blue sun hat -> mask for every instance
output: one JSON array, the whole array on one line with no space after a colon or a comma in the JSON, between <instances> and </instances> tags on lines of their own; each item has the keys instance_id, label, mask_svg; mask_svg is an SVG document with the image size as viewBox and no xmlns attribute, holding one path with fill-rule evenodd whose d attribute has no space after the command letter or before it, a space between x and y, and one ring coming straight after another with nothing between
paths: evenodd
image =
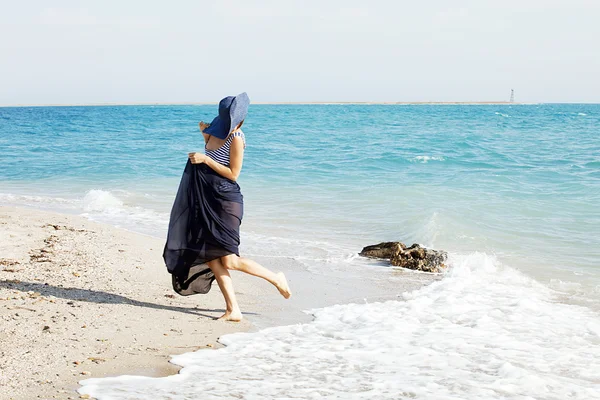
<instances>
[{"instance_id":1,"label":"blue sun hat","mask_svg":"<svg viewBox=\"0 0 600 400\"><path fill-rule=\"evenodd\" d=\"M233 129L246 118L250 101L249 96L245 92L235 96L229 96L222 99L219 103L219 115L213 119L209 127L204 130L204 133L214 136L220 139L225 139Z\"/></svg>"}]
</instances>

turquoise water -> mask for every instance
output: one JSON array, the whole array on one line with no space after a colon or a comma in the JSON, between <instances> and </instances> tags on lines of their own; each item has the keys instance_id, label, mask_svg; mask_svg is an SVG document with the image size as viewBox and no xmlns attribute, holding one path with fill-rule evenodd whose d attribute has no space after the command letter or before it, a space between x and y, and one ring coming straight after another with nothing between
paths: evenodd
<instances>
[{"instance_id":1,"label":"turquoise water","mask_svg":"<svg viewBox=\"0 0 600 400\"><path fill-rule=\"evenodd\" d=\"M245 225L260 232L340 242L355 246L382 240L413 241L453 251L483 251L498 255L502 260L546 279L579 279L575 276L598 277L600 257L600 105L416 105L253 105L244 127L249 140L241 182L247 201ZM203 149L196 122L212 118L215 106L201 106L143 106L0 108L0 192L6 202L17 196L39 196L39 203L83 199L90 190L101 190L118 204L140 208L138 217L147 212L149 231L164 236L164 221L157 221L153 213L167 214L188 152ZM90 207L103 208L102 197Z\"/></svg>"},{"instance_id":2,"label":"turquoise water","mask_svg":"<svg viewBox=\"0 0 600 400\"><path fill-rule=\"evenodd\" d=\"M359 349L369 337L381 337L385 354L421 354L404 366L397 358L370 360L373 347L360 356L366 365L375 361L404 377L417 370L405 392L426 398L523 398L596 398L599 378L588 369L600 340L600 105L582 104L532 105L252 105L244 129L248 143L240 182L246 206L242 231L242 249L245 254L295 259L306 267L306 279L325 270L374 268L355 255L365 245L387 240L416 242L451 252L451 269L443 280L412 294L403 294L405 301L384 303L384 320L372 315L367 305L349 305L321 310L316 321L294 329L259 332L251 340L285 348L289 345L338 349L329 342L314 342L316 330L325 338L342 336L359 340L350 347ZM139 106L0 108L0 202L73 213L164 238L170 208L188 152L204 148L196 123L213 118L216 106ZM146 389L118 379L98 384L90 393L96 395L148 391L150 398L160 398L154 383ZM229 376L237 376L237 365L250 365L260 357L248 349L239 364L231 365L216 351L219 365L228 365ZM292 373L279 383L262 380L278 396L286 397L286 381L300 379ZM438 363L439 388L427 386L433 353ZM387 387L390 373L368 375L375 388ZM296 371L306 371L314 364L298 353ZM189 356L180 363L210 370L211 366ZM417 338L436 331L453 333L422 342ZM561 360L551 374L543 367L549 359ZM373 391L365 398L386 398L388 392ZM484 391L481 385L468 386L468 382L489 382ZM453 351L461 354L461 362L449 358ZM501 342L480 342L482 338L501 338ZM350 367L361 361L338 359ZM414 335L409 344L397 338ZM230 340L233 347L248 339ZM239 381L240 393L250 389ZM315 369L332 367L314 362ZM168 394L174 388L160 382ZM318 390L330 390L320 381ZM565 350L574 357L564 361ZM365 382L365 375L351 377ZM570 349L561 341L568 337ZM206 386L196 390L207 394Z\"/></svg>"}]
</instances>

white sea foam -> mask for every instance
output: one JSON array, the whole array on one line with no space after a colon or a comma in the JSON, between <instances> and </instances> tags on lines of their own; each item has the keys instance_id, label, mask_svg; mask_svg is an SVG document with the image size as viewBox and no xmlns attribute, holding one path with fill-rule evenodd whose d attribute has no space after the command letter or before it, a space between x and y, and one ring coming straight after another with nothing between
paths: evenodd
<instances>
[{"instance_id":1,"label":"white sea foam","mask_svg":"<svg viewBox=\"0 0 600 400\"><path fill-rule=\"evenodd\" d=\"M108 191L100 190L89 190L83 199L83 207L86 212L95 212L112 211L116 209L121 209L123 206L123 202Z\"/></svg>"},{"instance_id":2,"label":"white sea foam","mask_svg":"<svg viewBox=\"0 0 600 400\"><path fill-rule=\"evenodd\" d=\"M432 156L425 156L421 155L423 156L417 156L409 160L411 162L426 163L430 161L445 161L445 159L444 157Z\"/></svg>"},{"instance_id":3,"label":"white sea foam","mask_svg":"<svg viewBox=\"0 0 600 400\"><path fill-rule=\"evenodd\" d=\"M59 212L64 212L74 214L79 214L91 220L106 223L138 232L161 237L165 235L169 216L167 212L160 212L145 206L135 198L134 194L128 192L118 193L98 189L88 190L83 197L66 198L45 196L36 196L5 193L0 193L0 204L19 206L26 206ZM133 201L125 201L131 197L133 197Z\"/></svg>"},{"instance_id":4,"label":"white sea foam","mask_svg":"<svg viewBox=\"0 0 600 400\"><path fill-rule=\"evenodd\" d=\"M0 204L15 205L25 205L46 208L52 207L54 205L68 206L70 209L80 203L77 199L70 199L54 197L25 195L6 193L0 193Z\"/></svg>"},{"instance_id":5,"label":"white sea foam","mask_svg":"<svg viewBox=\"0 0 600 400\"><path fill-rule=\"evenodd\" d=\"M433 212L432 214L426 222L422 224L415 234L416 237L422 238L422 244L426 247L434 248L437 237L439 236L441 227L440 228L439 217L438 212Z\"/></svg>"},{"instance_id":6,"label":"white sea foam","mask_svg":"<svg viewBox=\"0 0 600 400\"><path fill-rule=\"evenodd\" d=\"M497 112L495 112L495 115L499 115L503 117L510 117L510 115L508 114Z\"/></svg>"},{"instance_id":7,"label":"white sea foam","mask_svg":"<svg viewBox=\"0 0 600 400\"><path fill-rule=\"evenodd\" d=\"M139 203L127 204L113 193L108 191L94 189L87 192L82 201L83 210L86 211L81 214L91 220L107 223L116 226L156 236L165 236L169 215L165 212L158 212L152 209L136 205ZM128 193L123 193L124 198L132 195Z\"/></svg>"},{"instance_id":8,"label":"white sea foam","mask_svg":"<svg viewBox=\"0 0 600 400\"><path fill-rule=\"evenodd\" d=\"M493 258L481 253L466 256L453 256L450 261L452 268L444 279L414 292L403 294L404 300L381 303L339 305L314 311L315 320L311 323L266 329L258 332L233 334L221 338L226 348L214 351L203 350L174 357L173 362L185 367L180 374L164 378L152 378L127 376L84 380L80 392L100 399L273 398L326 398L379 399L417 398L430 399L600 399L600 316L587 308L556 303L555 292L510 268L502 266Z\"/></svg>"}]
</instances>

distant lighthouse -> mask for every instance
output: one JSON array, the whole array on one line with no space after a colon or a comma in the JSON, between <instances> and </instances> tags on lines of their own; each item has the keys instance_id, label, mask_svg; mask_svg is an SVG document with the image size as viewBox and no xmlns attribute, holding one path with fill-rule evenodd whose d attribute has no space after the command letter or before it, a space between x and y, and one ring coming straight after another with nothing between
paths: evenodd
<instances>
[{"instance_id":1,"label":"distant lighthouse","mask_svg":"<svg viewBox=\"0 0 600 400\"><path fill-rule=\"evenodd\" d=\"M511 89L510 102L510 103L514 103L514 89Z\"/></svg>"}]
</instances>

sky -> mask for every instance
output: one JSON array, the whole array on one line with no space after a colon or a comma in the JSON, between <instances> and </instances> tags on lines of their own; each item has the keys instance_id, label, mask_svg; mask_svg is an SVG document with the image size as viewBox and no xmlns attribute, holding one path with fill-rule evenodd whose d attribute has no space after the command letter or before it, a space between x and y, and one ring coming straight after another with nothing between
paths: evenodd
<instances>
[{"instance_id":1,"label":"sky","mask_svg":"<svg viewBox=\"0 0 600 400\"><path fill-rule=\"evenodd\" d=\"M321 102L489 101L508 100L512 88L517 102L600 102L600 1L596 0L359 0L144 0L66 1L0 0L0 104L179 103L216 102L223 97L247 91L253 102Z\"/></svg>"}]
</instances>

